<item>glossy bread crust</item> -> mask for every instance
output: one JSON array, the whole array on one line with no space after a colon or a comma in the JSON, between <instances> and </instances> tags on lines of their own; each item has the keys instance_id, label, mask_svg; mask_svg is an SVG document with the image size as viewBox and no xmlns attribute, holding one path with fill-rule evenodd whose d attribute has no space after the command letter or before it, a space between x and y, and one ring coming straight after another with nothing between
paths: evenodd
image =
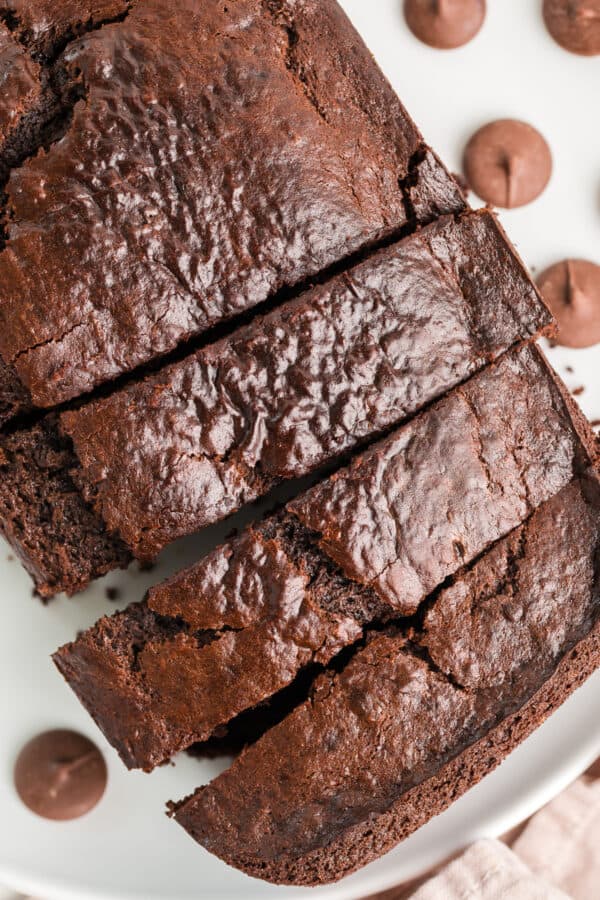
<instances>
[{"instance_id":1,"label":"glossy bread crust","mask_svg":"<svg viewBox=\"0 0 600 900\"><path fill-rule=\"evenodd\" d=\"M0 100L0 253L10 238L10 226L14 213L7 185L12 170L18 169L30 159L48 150L62 135L68 127L73 106L81 94L80 85L67 79L62 60L64 47L80 35L126 16L129 5L125 0L65 0L59 3L54 0L0 0L0 81L2 85ZM15 367L0 356L0 428L14 419L33 410L35 405L25 382L19 375ZM42 268L38 288L41 300L43 295L44 281ZM27 316L27 298L20 298L24 306L21 314ZM3 290L9 288L4 281Z\"/></svg>"},{"instance_id":2,"label":"glossy bread crust","mask_svg":"<svg viewBox=\"0 0 600 900\"><path fill-rule=\"evenodd\" d=\"M352 461L351 465L292 501L288 508L306 528L319 535L319 545L351 579L372 587L381 599L404 615L414 612L423 598L450 573L457 562L470 560L477 551L471 541L490 544L516 525L545 500L561 489L581 466L589 465L596 453L595 438L538 349L531 344L512 351L403 428Z\"/></svg>"},{"instance_id":3,"label":"glossy bread crust","mask_svg":"<svg viewBox=\"0 0 600 900\"><path fill-rule=\"evenodd\" d=\"M16 5L13 32L47 68L48 84L44 102L56 105L57 135L32 134L30 155L12 171L6 187L10 212L7 247L0 254L0 354L30 393L34 405L47 408L84 393L167 352L210 327L251 308L385 237L438 215L463 210L464 201L457 186L425 146L418 131L335 0L237 0L229 5L213 0L196 0L50 4L47 0Z\"/></svg>"},{"instance_id":4,"label":"glossy bread crust","mask_svg":"<svg viewBox=\"0 0 600 900\"><path fill-rule=\"evenodd\" d=\"M150 591L145 603L104 619L53 656L58 668L129 767L153 768L192 743L206 741L239 715L271 699L311 666L328 664L335 655L363 637L364 629L374 623L414 614L433 590L519 524L592 462L594 436L576 420L537 349L521 347L502 358L329 479L278 513L212 552L195 565ZM352 501L335 507L335 529L341 535L360 533L354 542L364 561L390 552L389 534L395 535L395 566L402 566L390 592L344 568L321 537L330 528L332 505L322 501L331 488ZM381 486L393 490L394 501L383 508ZM354 494L358 471L363 492L360 503ZM377 477L365 475L375 463ZM309 526L298 521L298 509Z\"/></svg>"},{"instance_id":5,"label":"glossy bread crust","mask_svg":"<svg viewBox=\"0 0 600 900\"><path fill-rule=\"evenodd\" d=\"M531 337L549 325L551 318L489 211L440 220L339 275L193 356L107 398L61 416L61 426L74 445L80 465L77 482L111 532L118 533L136 557L153 558L166 544L229 515L286 479L301 477L385 431L476 372L519 340Z\"/></svg>"},{"instance_id":6,"label":"glossy bread crust","mask_svg":"<svg viewBox=\"0 0 600 900\"><path fill-rule=\"evenodd\" d=\"M283 480L308 474L377 437L479 370L521 339L528 339L547 328L551 318L491 213L479 212L443 218L308 291L225 338L140 381L58 417L59 438L71 449L69 473L73 504L92 510L108 536L115 536L133 557L151 561L168 542L225 517ZM79 560L78 545L89 546L75 521L70 539L62 548L45 545L43 563L30 545L24 553L41 593L78 591L86 586ZM32 472L6 470L7 479L0 486L0 505L19 505L14 493L23 477L40 481L36 455L26 454ZM31 498L28 514L39 535L43 534L47 502L42 477L39 495ZM29 431L24 428L11 439L27 443ZM89 559L88 571L95 571L99 561Z\"/></svg>"},{"instance_id":7,"label":"glossy bread crust","mask_svg":"<svg viewBox=\"0 0 600 900\"><path fill-rule=\"evenodd\" d=\"M173 808L174 816L204 847L247 873L277 883L314 885L336 880L379 856L442 810L490 771L582 683L600 663L600 586L598 579L600 492L595 474L573 482L534 513L531 519L495 547L434 600L426 616L426 628L375 636L338 675L328 673L318 682L311 698L244 752L225 773ZM444 651L457 640L458 659ZM448 642L446 625L454 632Z\"/></svg>"},{"instance_id":8,"label":"glossy bread crust","mask_svg":"<svg viewBox=\"0 0 600 900\"><path fill-rule=\"evenodd\" d=\"M293 546L283 522L273 521L268 528L251 529L239 539L214 551L187 573L185 588L181 583L183 575L151 591L146 601L103 619L73 642L57 651L53 661L129 768L149 770L168 761L176 752L220 734L236 716L269 700L279 691L291 684L301 670L315 663L328 663L337 652L362 636L362 624L383 611L371 608L355 587L327 570L326 563L309 546Z\"/></svg>"}]
</instances>

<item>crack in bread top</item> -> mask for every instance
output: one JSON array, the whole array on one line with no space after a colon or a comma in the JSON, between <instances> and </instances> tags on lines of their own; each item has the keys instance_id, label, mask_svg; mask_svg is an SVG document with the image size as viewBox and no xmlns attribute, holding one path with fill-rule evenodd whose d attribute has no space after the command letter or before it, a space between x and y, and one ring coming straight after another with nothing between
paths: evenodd
<instances>
[{"instance_id":1,"label":"crack in bread top","mask_svg":"<svg viewBox=\"0 0 600 900\"><path fill-rule=\"evenodd\" d=\"M138 0L124 19L70 41L60 61L67 77L83 86L64 137L13 171L7 185L10 214L7 245L0 255L0 352L6 364L13 365L37 406L53 406L147 362L217 323L250 308L408 222L401 184L422 138L337 5L307 1L279 5L293 21L293 48L288 27L259 0L241 0L228 4L185 0L173 6L156 0ZM316 90L325 118L310 99Z\"/></svg>"}]
</instances>

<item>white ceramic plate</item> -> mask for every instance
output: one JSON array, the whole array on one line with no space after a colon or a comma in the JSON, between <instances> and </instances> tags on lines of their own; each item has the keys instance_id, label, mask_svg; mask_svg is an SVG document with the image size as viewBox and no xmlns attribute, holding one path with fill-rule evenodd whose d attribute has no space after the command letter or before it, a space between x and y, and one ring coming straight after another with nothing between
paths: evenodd
<instances>
[{"instance_id":1,"label":"white ceramic plate","mask_svg":"<svg viewBox=\"0 0 600 900\"><path fill-rule=\"evenodd\" d=\"M549 800L600 754L600 674L595 677L493 775L392 853L338 885L315 891L273 888L231 870L200 849L163 814L165 801L182 797L217 773L221 765L179 757L175 765L149 775L126 772L47 659L51 651L116 605L105 600L105 586L119 586L124 602L140 599L146 587L201 554L225 534L231 524L171 548L151 575L133 571L112 576L72 601L61 598L45 609L32 597L30 583L16 562L7 560L8 548L0 545L0 588L4 613L0 634L0 882L49 900L190 900L203 897L219 900L308 896L348 900L381 890L422 871L477 837L498 835ZM600 140L596 102L600 88L600 59L579 59L556 48L542 28L539 0L490 0L486 26L470 46L450 53L429 50L411 37L403 24L400 0L347 0L343 3L427 137L454 170L459 170L461 149L472 130L493 117L514 116L529 120L545 133L554 151L555 175L545 195L530 206L503 216L504 223L528 264L538 269L568 254L600 260ZM71 726L91 735L104 748L111 772L107 793L98 807L84 819L65 824L46 823L23 808L13 792L11 772L15 756L22 743L42 728ZM600 417L600 348L581 352L552 351L553 362L571 387L586 385L580 400L589 417Z\"/></svg>"}]
</instances>

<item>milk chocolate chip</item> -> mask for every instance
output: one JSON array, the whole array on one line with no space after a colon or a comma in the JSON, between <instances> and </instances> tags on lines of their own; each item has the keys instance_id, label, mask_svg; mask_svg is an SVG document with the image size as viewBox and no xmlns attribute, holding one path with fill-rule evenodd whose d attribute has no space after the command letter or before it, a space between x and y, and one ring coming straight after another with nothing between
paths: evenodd
<instances>
[{"instance_id":1,"label":"milk chocolate chip","mask_svg":"<svg viewBox=\"0 0 600 900\"><path fill-rule=\"evenodd\" d=\"M552 171L552 157L548 144L540 133L529 124L514 119L503 119L489 123L477 131L467 144L464 156L464 167L467 181L476 194L488 203L499 207L510 208L522 206L536 199L548 184Z\"/></svg>"},{"instance_id":2,"label":"milk chocolate chip","mask_svg":"<svg viewBox=\"0 0 600 900\"><path fill-rule=\"evenodd\" d=\"M485 0L405 0L404 11L407 24L415 36L428 45L438 49L452 49L468 43L479 31L485 19L486 9Z\"/></svg>"},{"instance_id":3,"label":"milk chocolate chip","mask_svg":"<svg viewBox=\"0 0 600 900\"><path fill-rule=\"evenodd\" d=\"M565 346L577 348L588 347L600 342L600 266L586 260L568 259L555 264L544 271L538 279L538 284L541 294L557 320L558 325L557 342Z\"/></svg>"},{"instance_id":4,"label":"milk chocolate chip","mask_svg":"<svg viewBox=\"0 0 600 900\"><path fill-rule=\"evenodd\" d=\"M17 758L14 770L14 780L16 789L22 802L37 815L54 820L67 820L77 818L92 809L103 796L107 779L107 771L104 759L100 751L88 738L69 730L52 730L40 734L25 745Z\"/></svg>"},{"instance_id":5,"label":"milk chocolate chip","mask_svg":"<svg viewBox=\"0 0 600 900\"><path fill-rule=\"evenodd\" d=\"M554 40L566 50L576 54L588 56L600 54L600 0L544 0L543 9L544 20L547 28Z\"/></svg>"}]
</instances>

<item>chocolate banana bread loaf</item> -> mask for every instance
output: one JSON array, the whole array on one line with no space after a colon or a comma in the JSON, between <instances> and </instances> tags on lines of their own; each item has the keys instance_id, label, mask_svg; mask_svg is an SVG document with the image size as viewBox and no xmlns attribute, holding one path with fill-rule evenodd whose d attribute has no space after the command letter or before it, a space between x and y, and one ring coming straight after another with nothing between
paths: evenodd
<instances>
[{"instance_id":1,"label":"chocolate banana bread loaf","mask_svg":"<svg viewBox=\"0 0 600 900\"><path fill-rule=\"evenodd\" d=\"M574 411L538 350L529 345L512 351L356 459L352 464L293 501L285 509L208 555L200 563L150 591L147 600L101 622L55 654L55 663L128 766L149 770L183 748L207 739L236 716L272 697L308 666L328 663L340 650L362 638L365 625L415 614L426 597L450 576L527 518L533 511L590 466L595 454L594 437Z\"/></svg>"},{"instance_id":2,"label":"chocolate banana bread loaf","mask_svg":"<svg viewBox=\"0 0 600 900\"><path fill-rule=\"evenodd\" d=\"M151 560L166 543L227 516L282 481L311 472L397 424L487 364L520 339L528 339L549 325L550 317L490 212L443 218L296 298L224 339L112 395L0 441L6 457L0 482L0 524L35 578L39 593L75 592L110 565L104 549L96 559L86 530L92 520L94 535L104 532L106 546L119 546L115 566L130 556ZM59 543L47 528L50 499L58 489L80 513L71 520ZM39 461L45 434L52 447L62 445L69 469L50 473ZM31 481L36 491L28 490L27 529L22 529L19 495Z\"/></svg>"},{"instance_id":3,"label":"chocolate banana bread loaf","mask_svg":"<svg viewBox=\"0 0 600 900\"><path fill-rule=\"evenodd\" d=\"M172 806L174 818L204 847L249 874L277 883L315 885L335 880L376 858L438 813L490 771L600 665L600 585L597 577L600 530L600 489L594 474L575 480L432 599L418 624L373 635L338 674L329 671L317 680L310 699L244 751L226 772L185 800Z\"/></svg>"},{"instance_id":4,"label":"chocolate banana bread loaf","mask_svg":"<svg viewBox=\"0 0 600 900\"><path fill-rule=\"evenodd\" d=\"M175 539L223 519L284 481L313 473L320 482L126 609L101 621L53 655L58 668L129 767L150 770L194 743L245 735L250 744L225 774L169 810L198 842L233 866L275 883L315 885L341 877L388 849L487 773L600 662L598 565L600 501L595 436L532 341L551 326L550 315L490 211L468 211L461 191L423 139L335 0L0 0L0 525L44 596L83 589L94 578L135 558L148 562Z\"/></svg>"},{"instance_id":5,"label":"chocolate banana bread loaf","mask_svg":"<svg viewBox=\"0 0 600 900\"><path fill-rule=\"evenodd\" d=\"M155 359L217 324L270 299L356 253L445 213L459 212L466 206L458 188L430 150L335 0L180 0L176 3L154 0L55 3L50 0L2 0L0 66L14 69L7 109L13 137L0 165L5 170L6 222L0 255L0 357L12 380L0 402L5 418L11 414L10 397L21 389L34 407L53 407Z\"/></svg>"}]
</instances>

